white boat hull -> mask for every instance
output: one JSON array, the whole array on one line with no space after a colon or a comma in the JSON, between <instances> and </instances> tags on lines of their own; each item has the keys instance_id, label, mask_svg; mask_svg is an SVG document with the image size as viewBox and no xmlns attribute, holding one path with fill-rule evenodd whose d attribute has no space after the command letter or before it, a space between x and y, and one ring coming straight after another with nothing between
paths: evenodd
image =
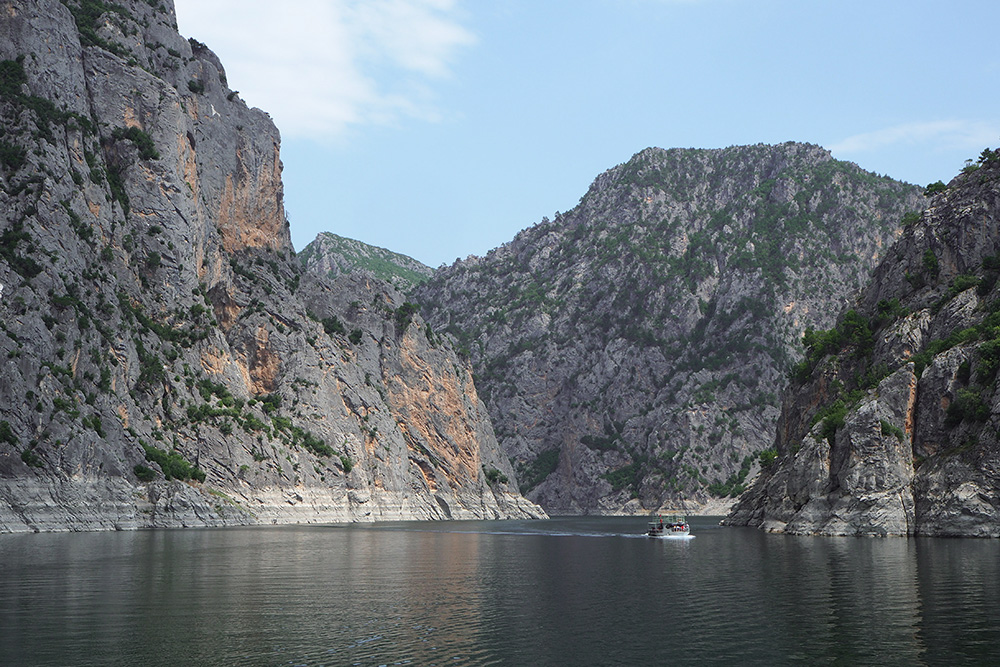
<instances>
[{"instance_id":1,"label":"white boat hull","mask_svg":"<svg viewBox=\"0 0 1000 667\"><path fill-rule=\"evenodd\" d=\"M690 537L690 530L683 530L675 531L665 530L663 531L651 531L646 534L650 537L669 539L674 538L681 539Z\"/></svg>"},{"instance_id":2,"label":"white boat hull","mask_svg":"<svg viewBox=\"0 0 1000 667\"><path fill-rule=\"evenodd\" d=\"M658 521L652 521L648 523L647 536L656 538L679 539L690 538L690 527L685 518L676 515L665 521L662 518Z\"/></svg>"},{"instance_id":3,"label":"white boat hull","mask_svg":"<svg viewBox=\"0 0 1000 667\"><path fill-rule=\"evenodd\" d=\"M691 539L695 538L688 532L679 532L677 533L668 533L656 535L647 535L650 537L658 539L676 539L678 540Z\"/></svg>"}]
</instances>

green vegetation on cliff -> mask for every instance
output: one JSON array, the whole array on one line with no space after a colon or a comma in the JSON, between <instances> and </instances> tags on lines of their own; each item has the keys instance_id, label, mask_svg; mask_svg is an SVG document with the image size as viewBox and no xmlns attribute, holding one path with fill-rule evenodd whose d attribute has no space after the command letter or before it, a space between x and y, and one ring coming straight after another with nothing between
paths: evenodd
<instances>
[{"instance_id":1,"label":"green vegetation on cliff","mask_svg":"<svg viewBox=\"0 0 1000 667\"><path fill-rule=\"evenodd\" d=\"M797 358L803 331L825 331L842 303L864 285L868 270L897 234L904 214L923 207L922 190L833 159L820 147L791 143L778 146L746 146L715 150L648 149L598 177L577 207L528 229L500 249L441 269L411 294L435 329L453 334L474 363L478 387L492 414L502 443L521 471L522 489L555 512L623 505L634 497L649 509L673 500L729 496L741 488L758 453L771 445L778 411L776 398ZM561 467L540 466L555 443L576 442ZM860 341L866 337L861 321L844 323L844 337Z\"/></svg>"},{"instance_id":2,"label":"green vegetation on cliff","mask_svg":"<svg viewBox=\"0 0 1000 667\"><path fill-rule=\"evenodd\" d=\"M1000 366L1000 208L1000 151L987 149L948 185L933 184L925 191L934 196L924 214L906 216L901 237L876 269L869 285L830 329L804 332L805 359L796 366L778 429L777 459L740 500L727 521L789 532L858 535L999 535L1000 509L994 501L1000 488L1000 439L997 434L998 370Z\"/></svg>"},{"instance_id":3,"label":"green vegetation on cliff","mask_svg":"<svg viewBox=\"0 0 1000 667\"><path fill-rule=\"evenodd\" d=\"M402 289L407 289L426 280L434 272L431 268L407 256L330 233L324 232L297 254L298 258L304 267L317 273L331 277L352 272L363 272L376 278L387 281Z\"/></svg>"},{"instance_id":4,"label":"green vegetation on cliff","mask_svg":"<svg viewBox=\"0 0 1000 667\"><path fill-rule=\"evenodd\" d=\"M81 530L370 518L525 517L544 514L517 494L513 465L501 453L471 381L471 373L445 338L437 337L399 290L372 275L379 266L373 251L367 272L331 280L308 273L293 252L283 205L278 132L265 112L247 107L228 87L221 62L205 45L179 36L171 3L136 0L56 0L8 9L3 18L6 59L0 60L0 379L0 532L27 530ZM415 275L428 275L430 268L397 260ZM481 462L473 470L457 464L466 459Z\"/></svg>"}]
</instances>

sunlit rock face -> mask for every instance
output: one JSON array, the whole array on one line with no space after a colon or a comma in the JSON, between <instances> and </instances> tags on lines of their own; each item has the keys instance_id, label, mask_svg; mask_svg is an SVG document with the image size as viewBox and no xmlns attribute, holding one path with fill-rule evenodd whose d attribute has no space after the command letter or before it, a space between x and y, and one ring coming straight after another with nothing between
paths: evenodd
<instances>
[{"instance_id":1,"label":"sunlit rock face","mask_svg":"<svg viewBox=\"0 0 1000 667\"><path fill-rule=\"evenodd\" d=\"M403 295L381 280L353 277L332 280L305 273L293 251L283 208L279 133L265 112L247 107L227 84L224 68L207 46L179 36L171 2L20 1L0 3L0 157L0 531L117 529L162 526L397 519L533 517L545 514L518 494L515 472L498 444L466 363L406 307Z\"/></svg>"}]
</instances>

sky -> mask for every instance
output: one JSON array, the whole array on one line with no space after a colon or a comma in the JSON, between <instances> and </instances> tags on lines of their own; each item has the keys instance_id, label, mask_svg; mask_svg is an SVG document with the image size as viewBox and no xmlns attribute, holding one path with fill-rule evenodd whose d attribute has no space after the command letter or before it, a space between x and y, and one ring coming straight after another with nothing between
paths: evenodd
<instances>
[{"instance_id":1,"label":"sky","mask_svg":"<svg viewBox=\"0 0 1000 667\"><path fill-rule=\"evenodd\" d=\"M327 231L402 253L433 267L490 251L536 223L575 206L598 175L647 147L718 148L735 145L797 141L818 144L865 169L919 185L949 180L984 148L1000 146L1000 49L996 48L1000 2L989 0L292 0L175 0L180 33L206 43L222 60L230 84L248 104L268 111L281 133L285 205L296 251Z\"/></svg>"}]
</instances>

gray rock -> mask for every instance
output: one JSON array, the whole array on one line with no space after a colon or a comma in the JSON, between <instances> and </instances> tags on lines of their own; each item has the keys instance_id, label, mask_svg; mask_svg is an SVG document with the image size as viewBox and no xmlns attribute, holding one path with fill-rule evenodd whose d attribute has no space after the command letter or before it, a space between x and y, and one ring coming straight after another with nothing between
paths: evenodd
<instances>
[{"instance_id":1,"label":"gray rock","mask_svg":"<svg viewBox=\"0 0 1000 667\"><path fill-rule=\"evenodd\" d=\"M997 276L1000 271L1000 154L987 148L974 166L952 181L919 218L910 220L903 234L877 268L871 283L859 296L851 322L865 321L870 330L855 330L833 354L812 360L816 365L810 378L791 387L784 402L775 445L781 458L755 481L726 519L727 523L795 533L867 535L1000 536L1000 443L996 434L1000 401L995 388L999 359ZM816 434L840 405L843 422L830 446L814 445ZM872 389L867 379L889 372L888 377ZM803 426L819 421L807 436ZM837 328L842 331L848 318L845 314Z\"/></svg>"},{"instance_id":2,"label":"gray rock","mask_svg":"<svg viewBox=\"0 0 1000 667\"><path fill-rule=\"evenodd\" d=\"M815 146L790 143L777 146L746 146L715 150L648 149L598 177L575 209L529 228L499 249L443 267L410 294L435 330L452 332L469 355L504 451L514 460L523 493L553 513L646 512L665 505L718 506L719 494L737 493L755 466L756 455L771 445L780 407L779 398L805 329L831 326L834 314L863 287L869 271L898 234L903 213L925 206L917 188L869 174Z\"/></svg>"},{"instance_id":3,"label":"gray rock","mask_svg":"<svg viewBox=\"0 0 1000 667\"><path fill-rule=\"evenodd\" d=\"M433 269L410 257L328 232L318 234L315 240L298 253L299 260L306 269L330 278L334 278L347 273L363 273L371 277L386 280L402 291L406 291L433 275Z\"/></svg>"},{"instance_id":4,"label":"gray rock","mask_svg":"<svg viewBox=\"0 0 1000 667\"><path fill-rule=\"evenodd\" d=\"M221 62L205 45L178 36L171 3L121 2L89 26L57 0L28 0L10 5L0 16L0 54L6 78L0 97L6 157L0 167L0 462L0 531L129 529L146 527L404 519L539 517L546 514L518 494L514 469L499 447L467 362L404 306L404 296L379 279L322 279L303 272L292 247L283 208L279 134L265 112L248 108L228 86Z\"/></svg>"}]
</instances>

